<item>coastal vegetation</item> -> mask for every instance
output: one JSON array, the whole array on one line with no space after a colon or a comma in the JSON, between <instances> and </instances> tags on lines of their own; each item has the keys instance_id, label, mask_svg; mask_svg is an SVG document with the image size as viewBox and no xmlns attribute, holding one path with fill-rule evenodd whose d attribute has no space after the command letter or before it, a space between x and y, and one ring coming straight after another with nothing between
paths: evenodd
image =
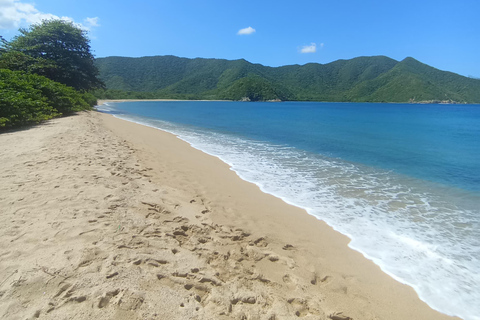
<instances>
[{"instance_id":1,"label":"coastal vegetation","mask_svg":"<svg viewBox=\"0 0 480 320\"><path fill-rule=\"evenodd\" d=\"M46 20L41 23L32 25L29 29L19 29L20 34L9 41L1 38L0 55L0 128L36 123L63 115L67 115L77 111L90 109L96 104L97 100L89 91L104 87L98 76L98 70L94 63L94 58L90 51L89 41L84 30L77 27L72 23L60 20Z\"/></svg>"},{"instance_id":2,"label":"coastal vegetation","mask_svg":"<svg viewBox=\"0 0 480 320\"><path fill-rule=\"evenodd\" d=\"M98 98L115 99L142 99L151 98L192 99L216 99L258 101L280 100L373 102L403 102L446 101L462 103L480 103L480 80L465 77L449 72L439 70L411 58L398 61L384 56L360 57L348 60L339 60L326 64L311 63L304 65L293 65L278 67L270 67L251 63L243 59L237 60L207 59L198 58L190 59L173 56L155 56L138 58L118 57L99 58L94 61L100 72L99 77L106 83L106 90L98 90L94 92Z\"/></svg>"}]
</instances>

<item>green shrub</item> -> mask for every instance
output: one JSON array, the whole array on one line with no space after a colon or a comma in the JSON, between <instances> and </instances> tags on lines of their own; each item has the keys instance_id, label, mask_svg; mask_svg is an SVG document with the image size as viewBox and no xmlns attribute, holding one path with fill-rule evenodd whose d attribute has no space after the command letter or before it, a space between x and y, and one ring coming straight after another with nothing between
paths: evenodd
<instances>
[{"instance_id":1,"label":"green shrub","mask_svg":"<svg viewBox=\"0 0 480 320\"><path fill-rule=\"evenodd\" d=\"M61 115L83 110L91 109L91 105L83 99L83 95L79 93L72 88L35 74L29 74L19 71L13 71L5 69L0 69L0 127L9 127L41 122Z\"/></svg>"},{"instance_id":2,"label":"green shrub","mask_svg":"<svg viewBox=\"0 0 480 320\"><path fill-rule=\"evenodd\" d=\"M84 100L90 107L94 108L93 107L98 104L96 103L98 102L96 97L91 93L87 92L86 92L82 94L83 101Z\"/></svg>"}]
</instances>

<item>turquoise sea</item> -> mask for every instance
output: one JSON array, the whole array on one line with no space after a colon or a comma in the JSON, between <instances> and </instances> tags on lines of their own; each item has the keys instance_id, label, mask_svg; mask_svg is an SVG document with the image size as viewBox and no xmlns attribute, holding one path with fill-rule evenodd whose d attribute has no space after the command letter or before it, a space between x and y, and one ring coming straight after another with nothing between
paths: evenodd
<instances>
[{"instance_id":1,"label":"turquoise sea","mask_svg":"<svg viewBox=\"0 0 480 320\"><path fill-rule=\"evenodd\" d=\"M224 160L242 179L255 183L264 191L306 210L310 214L325 221L335 229L351 238L350 247L361 252L394 278L413 287L424 301L441 312L467 319L480 319L480 105L439 105L291 102L273 103L261 102L257 103L190 101L156 102L138 102L110 103L97 108L117 117L171 132L194 147Z\"/></svg>"}]
</instances>

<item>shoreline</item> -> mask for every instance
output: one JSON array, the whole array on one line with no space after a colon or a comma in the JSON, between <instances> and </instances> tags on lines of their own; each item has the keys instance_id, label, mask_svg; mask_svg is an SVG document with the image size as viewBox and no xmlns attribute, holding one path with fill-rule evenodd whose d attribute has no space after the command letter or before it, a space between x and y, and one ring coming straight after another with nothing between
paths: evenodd
<instances>
[{"instance_id":1,"label":"shoreline","mask_svg":"<svg viewBox=\"0 0 480 320\"><path fill-rule=\"evenodd\" d=\"M96 106L100 106L106 103L110 102L114 103L127 102L139 102L158 101L170 102L175 101L203 101L207 102L218 101L234 101L232 100L193 100L173 99L99 99Z\"/></svg>"},{"instance_id":2,"label":"shoreline","mask_svg":"<svg viewBox=\"0 0 480 320\"><path fill-rule=\"evenodd\" d=\"M304 102L327 103L370 103L397 104L420 105L475 105L480 105L476 103L452 102L432 101L426 101L404 102L365 102L343 101L337 101L331 102L327 101L295 100L281 101L253 101L256 102ZM99 106L105 103L111 102L114 103L124 102L161 101L171 102L176 101L200 101L207 102L222 101L226 102L230 101L235 102L244 102L246 101L224 100L194 100L172 99L99 99L97 105Z\"/></svg>"},{"instance_id":3,"label":"shoreline","mask_svg":"<svg viewBox=\"0 0 480 320\"><path fill-rule=\"evenodd\" d=\"M227 165L230 170L233 171L238 178L250 184L254 185L262 192L284 202L286 205L294 207L324 224L338 234L348 239L347 244L348 248L360 254L365 259L372 262L376 266L384 273L399 283L412 288L421 301L427 304L432 309L444 314L444 311L437 309L433 306L429 305L427 301L420 296L419 289L414 282L409 282L388 271L387 267L380 261L376 261L360 248L356 247L352 244L352 237L347 233L343 233L335 228L336 227L310 213L308 208L291 202L284 198L261 188L263 187L254 181L249 180L242 176L230 166L229 162L214 154L212 154L193 145L188 141L178 136L174 133L160 128L139 122L136 122L132 120L123 119L115 115L111 115L120 120L155 129L172 135L183 142L187 144L192 148L206 154L219 160L223 163Z\"/></svg>"},{"instance_id":4,"label":"shoreline","mask_svg":"<svg viewBox=\"0 0 480 320\"><path fill-rule=\"evenodd\" d=\"M5 215L28 214L25 203L36 199L21 198L20 193L65 191L58 200L47 196L47 203L33 202L36 211L54 210L59 218L67 213L57 207L72 204L83 207L67 225L90 238L85 242L68 238L52 242L51 250L75 241L84 246L76 249L80 255L57 261L55 270L63 270L52 278L52 266L37 271L42 283L49 281L43 291L54 300L65 295L57 292L66 282L60 275L74 279L84 278L84 286L70 280L66 292L75 286L82 294L72 294L62 303L54 303L50 312L41 294L31 296L30 300L43 302L47 310L40 308L42 316L54 318L64 312L99 317L116 314L138 318L161 306L165 309L159 317L186 318L236 318L241 316L267 318L272 316L295 318L299 316L327 319L332 315L356 319L453 319L434 310L420 300L413 289L396 281L360 253L348 247L349 239L306 212L260 190L256 185L242 180L221 160L195 149L170 133L113 117L107 114L88 112L69 118L56 119L36 128L0 136L0 140L8 151L27 144L31 147L18 152L27 159L34 154L39 161L17 172L7 186L11 192L0 201L10 204ZM29 230L9 222L4 228L9 231L0 240L4 249L8 244L20 247L1 250L0 272L6 276L17 269L0 287L0 314L6 315L14 303L9 299L32 283L31 276L23 283L17 282L28 273L28 264L17 265L34 258L22 254L21 243L26 238L32 243L32 237L15 238ZM41 190L49 171L41 171L45 163L58 167L49 181L56 180L51 189ZM42 174L29 187L27 182L15 191L13 187L23 172L28 177ZM7 175L22 164L12 157L4 160ZM47 262L49 258L42 248L36 248L37 260ZM91 228L103 219L112 218L107 226ZM138 306L124 311L121 301L132 301L129 306ZM47 237L49 226L39 232L53 241L57 236ZM99 268L101 277L97 279L93 271ZM51 225L57 220L44 215ZM61 224L55 231L66 234ZM69 270L70 261L79 261ZM36 307L27 308L33 315ZM43 132L43 143L37 140ZM82 301L68 300L73 296ZM16 249L16 261L11 260ZM148 255L157 255L153 261ZM72 188L65 188L67 181Z\"/></svg>"},{"instance_id":5,"label":"shoreline","mask_svg":"<svg viewBox=\"0 0 480 320\"><path fill-rule=\"evenodd\" d=\"M253 188L258 190L268 197L272 197L282 203L292 211L297 211L296 214L307 215L310 218L319 223L318 226L320 228L326 228L334 234L332 237L338 236L344 239L335 239L335 241L340 241L347 244L347 250L350 250L357 254L361 255L361 259L366 259L370 263L374 264L374 269L379 269L382 273L386 275L403 286L414 289L410 285L403 283L392 275L387 273L361 252L349 246L351 240L348 236L341 233L335 230L329 225L325 222L308 213L305 209L288 203L283 199L279 198L276 196L261 190L259 186L252 182L245 180L238 176L238 174L230 168L230 166L217 157L209 154L190 145L190 143L178 137L173 134L154 127L146 126L145 125L126 120L121 119L114 116L113 117L121 121L125 121L133 124L142 126L150 128L154 130L159 130L165 134L172 135L174 139L177 139L186 144L191 148L202 154L204 154L208 157L212 157L221 162L224 166L228 167L228 170L234 173L236 179L240 179L244 183L253 186ZM301 218L296 215L295 219L296 218ZM418 297L417 293L414 294ZM324 229L323 232L327 232ZM426 304L423 300L421 301Z\"/></svg>"}]
</instances>

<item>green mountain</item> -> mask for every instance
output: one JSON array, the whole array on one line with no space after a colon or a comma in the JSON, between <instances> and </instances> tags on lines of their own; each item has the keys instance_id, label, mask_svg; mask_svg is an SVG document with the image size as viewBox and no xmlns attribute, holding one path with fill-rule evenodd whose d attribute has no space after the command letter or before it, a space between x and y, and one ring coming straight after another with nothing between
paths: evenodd
<instances>
[{"instance_id":1,"label":"green mountain","mask_svg":"<svg viewBox=\"0 0 480 320\"><path fill-rule=\"evenodd\" d=\"M203 58L190 59L173 56L155 56L138 58L118 57L96 58L96 64L100 72L100 77L105 83L107 88L106 92L96 92L100 98L163 98L249 100L253 101L276 100L381 102L436 101L452 101L466 103L480 103L480 80L464 77L457 74L436 69L409 57L400 62L384 56L360 57L349 60L339 60L326 64L311 63L304 65L292 65L273 68L251 63L245 60L201 59Z\"/></svg>"}]
</instances>

